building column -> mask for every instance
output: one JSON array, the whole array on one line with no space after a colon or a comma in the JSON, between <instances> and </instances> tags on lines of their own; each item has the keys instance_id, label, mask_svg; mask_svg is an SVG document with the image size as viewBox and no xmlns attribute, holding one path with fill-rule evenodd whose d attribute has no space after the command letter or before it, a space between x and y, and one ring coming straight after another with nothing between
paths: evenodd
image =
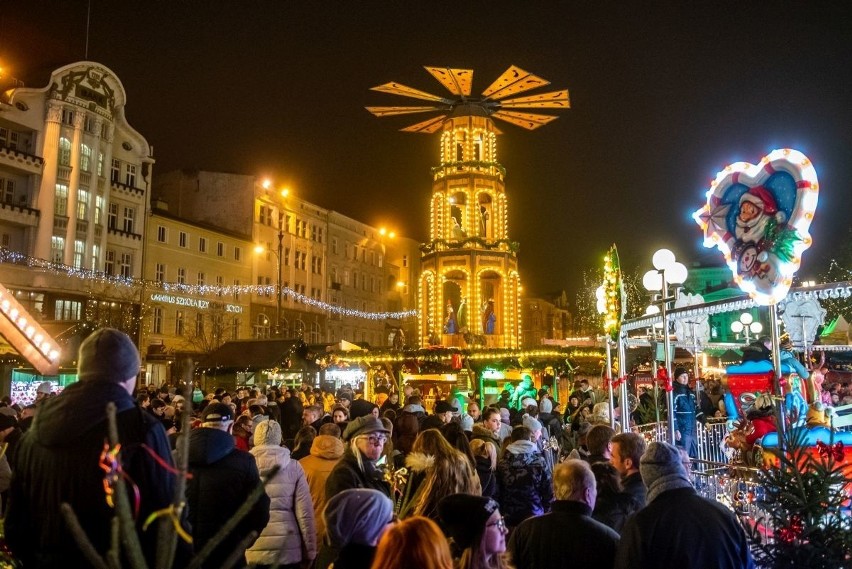
<instances>
[{"instance_id":1,"label":"building column","mask_svg":"<svg viewBox=\"0 0 852 569\"><path fill-rule=\"evenodd\" d=\"M97 174L98 160L100 152L101 134L101 129L103 121L100 117L96 117L94 121L94 140L92 146L92 160L90 160L90 181L88 189L89 193L89 206L87 218L88 223L85 248L84 253L84 268L89 269L93 267L97 270L99 266L99 259L92 260L93 248L95 241L94 233L95 227L95 218L94 213L97 202L98 187L99 179Z\"/></svg>"},{"instance_id":2,"label":"building column","mask_svg":"<svg viewBox=\"0 0 852 569\"><path fill-rule=\"evenodd\" d=\"M40 213L33 254L36 258L50 260L51 252L51 239L53 234L54 216L54 207L58 164L60 129L62 113L62 105L52 101L48 101L42 152L42 156L44 160L42 178L35 201Z\"/></svg>"},{"instance_id":3,"label":"building column","mask_svg":"<svg viewBox=\"0 0 852 569\"><path fill-rule=\"evenodd\" d=\"M77 194L79 186L80 170L80 161L82 132L85 120L85 113L81 110L76 110L74 114L74 130L72 138L70 163L71 167L67 203L67 211L68 221L66 229L66 239L64 255L64 265L73 266L74 252L74 246L76 238L77 204Z\"/></svg>"},{"instance_id":4,"label":"building column","mask_svg":"<svg viewBox=\"0 0 852 569\"><path fill-rule=\"evenodd\" d=\"M114 132L114 123L110 122L105 133L104 166L102 173L102 177L98 181L98 188L103 181L103 196L104 207L102 213L102 231L100 241L100 257L97 263L97 271L104 271L104 261L107 247L108 227L108 217L110 204L111 188L111 179L112 159Z\"/></svg>"}]
</instances>

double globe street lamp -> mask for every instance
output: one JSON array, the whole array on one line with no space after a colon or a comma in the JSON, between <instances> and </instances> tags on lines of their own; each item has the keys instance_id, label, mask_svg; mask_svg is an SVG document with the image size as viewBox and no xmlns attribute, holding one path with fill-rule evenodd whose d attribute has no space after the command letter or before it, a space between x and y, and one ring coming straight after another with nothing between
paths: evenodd
<instances>
[{"instance_id":1,"label":"double globe street lamp","mask_svg":"<svg viewBox=\"0 0 852 569\"><path fill-rule=\"evenodd\" d=\"M668 310L668 301L674 298L668 294L669 285L679 285L684 283L688 274L687 268L681 263L677 262L674 253L667 249L660 249L653 254L652 261L654 268L643 275L643 286L650 292L661 291L660 306L660 312L663 326L662 337L664 352L664 358L667 381L673 381L672 374L672 365L669 339ZM673 399L673 394L671 390L667 390L667 429L670 441L674 444L675 440L675 433Z\"/></svg>"}]
</instances>

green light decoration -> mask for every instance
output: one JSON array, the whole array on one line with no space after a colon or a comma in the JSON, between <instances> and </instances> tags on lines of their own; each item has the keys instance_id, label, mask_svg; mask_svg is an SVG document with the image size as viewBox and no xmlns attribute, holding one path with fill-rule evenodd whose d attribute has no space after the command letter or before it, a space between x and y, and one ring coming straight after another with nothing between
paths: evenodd
<instances>
[{"instance_id":1,"label":"green light decoration","mask_svg":"<svg viewBox=\"0 0 852 569\"><path fill-rule=\"evenodd\" d=\"M604 324L604 331L613 341L617 341L623 319L626 312L626 297L617 249L614 243L604 258L603 308Z\"/></svg>"}]
</instances>

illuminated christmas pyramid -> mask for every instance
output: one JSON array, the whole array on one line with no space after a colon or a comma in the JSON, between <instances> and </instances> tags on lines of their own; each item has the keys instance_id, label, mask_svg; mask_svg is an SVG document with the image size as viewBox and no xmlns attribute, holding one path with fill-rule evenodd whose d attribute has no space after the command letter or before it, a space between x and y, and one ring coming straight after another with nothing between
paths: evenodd
<instances>
[{"instance_id":1,"label":"illuminated christmas pyramid","mask_svg":"<svg viewBox=\"0 0 852 569\"><path fill-rule=\"evenodd\" d=\"M422 254L418 299L418 339L421 347L433 345L456 346L480 345L490 347L517 348L521 345L521 285L517 256L518 244L510 240L508 230L508 203L504 184L505 170L497 160L497 136L500 132L493 119L499 119L532 131L554 120L557 116L514 110L519 109L565 109L570 107L568 90L518 97L513 95L550 84L545 80L512 65L478 97L471 97L473 70L432 67L425 67L453 96L438 96L393 82L372 88L377 91L429 101L431 105L411 106L366 107L377 117L424 113L440 114L402 129L406 132L433 133L440 131L440 164L432 169L432 190L430 214L430 240L421 246Z\"/></svg>"}]
</instances>

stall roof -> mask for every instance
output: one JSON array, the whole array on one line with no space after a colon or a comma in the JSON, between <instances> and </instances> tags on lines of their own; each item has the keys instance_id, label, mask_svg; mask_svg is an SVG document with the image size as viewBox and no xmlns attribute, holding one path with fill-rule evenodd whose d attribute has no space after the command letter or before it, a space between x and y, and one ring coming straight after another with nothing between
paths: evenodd
<instances>
[{"instance_id":1,"label":"stall roof","mask_svg":"<svg viewBox=\"0 0 852 569\"><path fill-rule=\"evenodd\" d=\"M299 340L272 339L270 340L237 340L227 342L203 359L200 364L199 368L208 368L251 370L270 369L282 365L289 356L295 355L294 349L303 343Z\"/></svg>"}]
</instances>

